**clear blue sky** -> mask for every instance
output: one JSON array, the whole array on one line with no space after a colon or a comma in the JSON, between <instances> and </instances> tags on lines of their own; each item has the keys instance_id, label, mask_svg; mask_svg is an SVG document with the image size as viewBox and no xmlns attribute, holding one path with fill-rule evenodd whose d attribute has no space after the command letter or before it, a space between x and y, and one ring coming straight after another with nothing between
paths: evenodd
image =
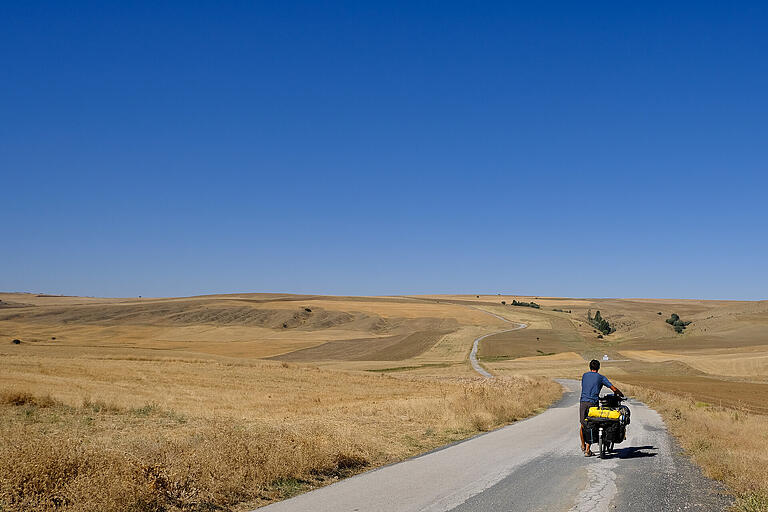
<instances>
[{"instance_id":1,"label":"clear blue sky","mask_svg":"<svg viewBox=\"0 0 768 512\"><path fill-rule=\"evenodd\" d=\"M768 5L764 2L379 2L21 2L3 2L0 8L0 290L112 296L169 296L215 292L276 291L347 294L387 294L433 292L499 292L537 295L768 298L768 212Z\"/></svg>"}]
</instances>

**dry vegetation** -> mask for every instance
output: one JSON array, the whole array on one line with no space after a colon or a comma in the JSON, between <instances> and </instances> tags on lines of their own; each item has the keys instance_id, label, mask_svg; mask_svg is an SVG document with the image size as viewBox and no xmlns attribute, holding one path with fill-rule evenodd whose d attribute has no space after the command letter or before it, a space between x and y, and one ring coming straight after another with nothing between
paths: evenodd
<instances>
[{"instance_id":1,"label":"dry vegetation","mask_svg":"<svg viewBox=\"0 0 768 512\"><path fill-rule=\"evenodd\" d=\"M735 493L738 499L734 510L741 512L768 512L768 433L768 417L717 406L696 400L635 386L623 386L628 392L644 401L662 414L669 429L696 463L701 466L709 477L722 481Z\"/></svg>"},{"instance_id":2,"label":"dry vegetation","mask_svg":"<svg viewBox=\"0 0 768 512\"><path fill-rule=\"evenodd\" d=\"M108 299L0 294L0 511L62 507L74 510L208 510L254 507L377 465L388 463L520 418L551 402L561 391L545 377L579 377L588 359L610 355L603 372L611 378L646 388L635 392L660 411L687 451L714 477L721 479L740 497L741 512L768 511L766 394L768 390L768 302L629 299L577 299L507 296L335 297L247 294L164 299ZM528 328L486 338L479 351L484 365L501 378L491 383L476 378L466 360L473 338L510 327L496 316L528 324ZM601 338L587 320L587 311L599 310L618 330ZM673 311L692 322L683 334L676 334L665 321ZM512 300L538 303L542 309L511 307Z\"/></svg>"},{"instance_id":3,"label":"dry vegetation","mask_svg":"<svg viewBox=\"0 0 768 512\"><path fill-rule=\"evenodd\" d=\"M546 406L560 394L559 386L545 379L505 378L491 382L476 378L425 378L342 372L271 362L224 363L209 361L130 360L2 357L0 408L0 510L46 510L56 507L66 510L240 510L270 502L366 469L390 462L520 419Z\"/></svg>"}]
</instances>

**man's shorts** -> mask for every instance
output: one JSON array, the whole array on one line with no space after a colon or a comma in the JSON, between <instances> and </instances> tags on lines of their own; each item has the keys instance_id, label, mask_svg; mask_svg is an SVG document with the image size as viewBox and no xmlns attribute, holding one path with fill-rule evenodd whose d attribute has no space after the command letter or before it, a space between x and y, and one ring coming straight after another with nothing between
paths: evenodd
<instances>
[{"instance_id":1,"label":"man's shorts","mask_svg":"<svg viewBox=\"0 0 768 512\"><path fill-rule=\"evenodd\" d=\"M594 402L580 401L579 414L579 420L583 427L586 423L586 420L589 408L598 406L598 403Z\"/></svg>"}]
</instances>

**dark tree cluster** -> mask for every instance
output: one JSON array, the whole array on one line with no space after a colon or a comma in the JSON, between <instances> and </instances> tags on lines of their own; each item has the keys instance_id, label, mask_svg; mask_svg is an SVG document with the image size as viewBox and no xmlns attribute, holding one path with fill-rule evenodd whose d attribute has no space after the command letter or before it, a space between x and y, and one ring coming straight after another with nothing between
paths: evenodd
<instances>
[{"instance_id":1,"label":"dark tree cluster","mask_svg":"<svg viewBox=\"0 0 768 512\"><path fill-rule=\"evenodd\" d=\"M518 301L514 299L513 300L511 304L512 306L529 307L537 309L540 309L540 305L534 302L528 302Z\"/></svg>"},{"instance_id":2,"label":"dark tree cluster","mask_svg":"<svg viewBox=\"0 0 768 512\"><path fill-rule=\"evenodd\" d=\"M569 310L565 310L561 309L553 308L553 311L558 312L569 313L569 314L573 311Z\"/></svg>"},{"instance_id":3,"label":"dark tree cluster","mask_svg":"<svg viewBox=\"0 0 768 512\"><path fill-rule=\"evenodd\" d=\"M673 326L674 330L678 333L682 333L688 325L692 323L691 321L682 321L677 313L672 313L670 318L666 319L667 323Z\"/></svg>"},{"instance_id":4,"label":"dark tree cluster","mask_svg":"<svg viewBox=\"0 0 768 512\"><path fill-rule=\"evenodd\" d=\"M588 323L594 327L597 330L606 335L615 332L615 328L613 328L607 320L603 318L599 310L596 312L594 318L592 315L590 309L587 315Z\"/></svg>"}]
</instances>

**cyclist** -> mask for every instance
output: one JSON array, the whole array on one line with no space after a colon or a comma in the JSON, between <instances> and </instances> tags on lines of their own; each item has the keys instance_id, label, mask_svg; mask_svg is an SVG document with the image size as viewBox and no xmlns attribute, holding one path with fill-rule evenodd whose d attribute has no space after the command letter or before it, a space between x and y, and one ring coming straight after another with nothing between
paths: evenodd
<instances>
[{"instance_id":1,"label":"cyclist","mask_svg":"<svg viewBox=\"0 0 768 512\"><path fill-rule=\"evenodd\" d=\"M599 394L603 386L610 388L616 394L623 397L623 393L618 389L604 376L599 373L600 366L600 362L594 359L589 362L589 371L583 374L579 410L581 448L584 455L588 457L593 455L590 448L590 444L585 443L584 433L584 429L589 408L598 406Z\"/></svg>"}]
</instances>

